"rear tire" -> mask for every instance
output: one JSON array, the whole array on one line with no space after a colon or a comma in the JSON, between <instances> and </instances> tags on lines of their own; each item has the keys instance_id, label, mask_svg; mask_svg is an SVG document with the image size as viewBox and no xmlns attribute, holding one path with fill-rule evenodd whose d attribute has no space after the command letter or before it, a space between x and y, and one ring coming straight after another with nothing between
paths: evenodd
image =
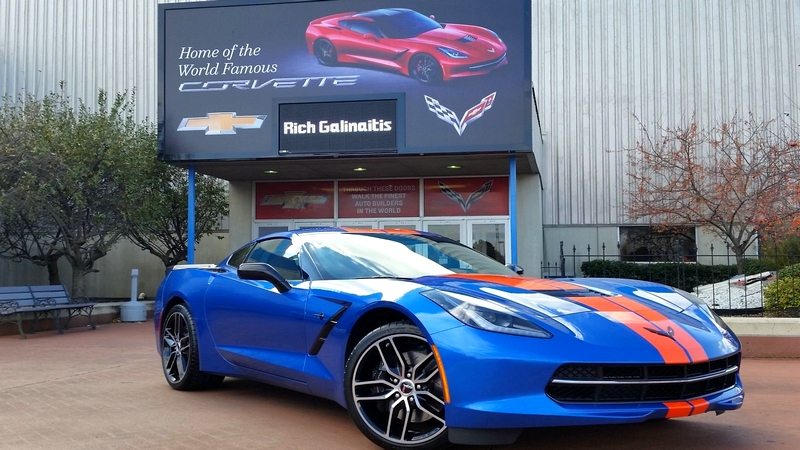
<instances>
[{"instance_id":1,"label":"rear tire","mask_svg":"<svg viewBox=\"0 0 800 450\"><path fill-rule=\"evenodd\" d=\"M449 443L444 413L445 408L442 381L438 365L427 339L417 327L404 322L394 322L372 331L359 342L348 359L345 376L345 395L349 413L358 427L371 440L386 449L411 449L415 450L441 448Z\"/></svg>"},{"instance_id":2,"label":"rear tire","mask_svg":"<svg viewBox=\"0 0 800 450\"><path fill-rule=\"evenodd\" d=\"M188 309L182 304L177 304L168 311L162 324L161 335L162 368L167 382L175 390L194 390L214 388L219 386L225 377L199 371L199 353L197 335L194 322Z\"/></svg>"}]
</instances>

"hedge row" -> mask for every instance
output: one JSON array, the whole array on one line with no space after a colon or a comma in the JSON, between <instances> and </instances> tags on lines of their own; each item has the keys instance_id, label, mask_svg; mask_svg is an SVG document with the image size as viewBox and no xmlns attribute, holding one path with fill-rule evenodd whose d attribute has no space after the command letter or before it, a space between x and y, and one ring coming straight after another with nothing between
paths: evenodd
<instances>
[{"instance_id":1,"label":"hedge row","mask_svg":"<svg viewBox=\"0 0 800 450\"><path fill-rule=\"evenodd\" d=\"M671 262L644 264L611 260L594 260L581 263L581 270L585 277L601 277L624 278L653 281L689 291L696 286L715 283L726 280L737 274L738 270L736 265L704 265L692 263ZM750 275L776 269L769 264L758 260L747 260L745 266L745 274Z\"/></svg>"}]
</instances>

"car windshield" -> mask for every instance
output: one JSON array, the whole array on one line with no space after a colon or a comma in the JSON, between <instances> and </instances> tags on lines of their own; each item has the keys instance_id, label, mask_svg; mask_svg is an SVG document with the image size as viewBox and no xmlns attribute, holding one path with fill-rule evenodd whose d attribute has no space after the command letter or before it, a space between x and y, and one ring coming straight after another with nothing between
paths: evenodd
<instances>
[{"instance_id":1,"label":"car windshield","mask_svg":"<svg viewBox=\"0 0 800 450\"><path fill-rule=\"evenodd\" d=\"M378 26L384 36L388 38L401 39L415 37L425 32L443 27L438 22L415 11L410 10L390 15L376 15L371 17Z\"/></svg>"},{"instance_id":2,"label":"car windshield","mask_svg":"<svg viewBox=\"0 0 800 450\"><path fill-rule=\"evenodd\" d=\"M495 274L517 276L514 272L491 258L460 244L445 238L410 234L358 233L312 233L302 235L303 245L307 253L316 266L323 279L388 278L406 278L411 279L429 275L445 275L455 273Z\"/></svg>"}]
</instances>

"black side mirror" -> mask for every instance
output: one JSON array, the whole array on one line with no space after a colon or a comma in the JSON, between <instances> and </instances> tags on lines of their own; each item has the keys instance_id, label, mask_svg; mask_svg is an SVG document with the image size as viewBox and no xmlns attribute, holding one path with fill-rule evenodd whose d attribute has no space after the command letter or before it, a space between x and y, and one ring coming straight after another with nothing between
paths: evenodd
<instances>
[{"instance_id":1,"label":"black side mirror","mask_svg":"<svg viewBox=\"0 0 800 450\"><path fill-rule=\"evenodd\" d=\"M249 280L254 280L267 281L271 283L282 293L288 292L292 287L285 278L278 273L273 267L265 263L242 263L239 267L237 271L239 278Z\"/></svg>"},{"instance_id":2,"label":"black side mirror","mask_svg":"<svg viewBox=\"0 0 800 450\"><path fill-rule=\"evenodd\" d=\"M523 275L524 273L524 268L523 268L520 266L513 264L508 264L506 267L513 271L519 275Z\"/></svg>"}]
</instances>

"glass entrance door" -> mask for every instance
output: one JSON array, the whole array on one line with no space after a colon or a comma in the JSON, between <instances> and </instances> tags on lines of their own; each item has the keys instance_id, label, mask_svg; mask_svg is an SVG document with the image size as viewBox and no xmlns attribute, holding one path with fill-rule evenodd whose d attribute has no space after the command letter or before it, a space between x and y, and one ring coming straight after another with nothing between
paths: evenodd
<instances>
[{"instance_id":1,"label":"glass entrance door","mask_svg":"<svg viewBox=\"0 0 800 450\"><path fill-rule=\"evenodd\" d=\"M379 223L379 229L397 229L420 230L420 220L380 220Z\"/></svg>"},{"instance_id":2,"label":"glass entrance door","mask_svg":"<svg viewBox=\"0 0 800 450\"><path fill-rule=\"evenodd\" d=\"M468 241L470 246L474 249L481 252L503 264L507 264L508 247L507 232L508 220L467 220L469 234Z\"/></svg>"},{"instance_id":3,"label":"glass entrance door","mask_svg":"<svg viewBox=\"0 0 800 450\"><path fill-rule=\"evenodd\" d=\"M465 220L455 219L452 220L423 221L423 229L426 231L444 236L467 245Z\"/></svg>"}]
</instances>

